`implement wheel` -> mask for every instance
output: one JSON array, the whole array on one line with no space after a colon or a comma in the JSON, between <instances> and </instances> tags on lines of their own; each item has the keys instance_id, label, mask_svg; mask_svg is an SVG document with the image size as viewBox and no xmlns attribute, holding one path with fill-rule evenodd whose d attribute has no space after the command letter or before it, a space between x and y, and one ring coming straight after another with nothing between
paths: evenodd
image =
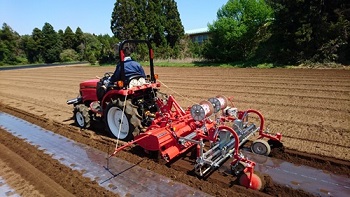
<instances>
[{"instance_id":1,"label":"implement wheel","mask_svg":"<svg viewBox=\"0 0 350 197\"><path fill-rule=\"evenodd\" d=\"M245 167L244 162L239 161L235 166L231 166L231 170L233 174L237 176L244 172Z\"/></svg>"},{"instance_id":2,"label":"implement wheel","mask_svg":"<svg viewBox=\"0 0 350 197\"><path fill-rule=\"evenodd\" d=\"M74 119L76 126L81 127L79 128L85 129L90 127L90 119L89 108L83 104L79 104L74 107L74 112L73 110L74 115Z\"/></svg>"},{"instance_id":3,"label":"implement wheel","mask_svg":"<svg viewBox=\"0 0 350 197\"><path fill-rule=\"evenodd\" d=\"M269 144L265 140L259 139L254 141L251 147L252 152L256 154L268 156L270 154L271 150L271 148Z\"/></svg>"},{"instance_id":4,"label":"implement wheel","mask_svg":"<svg viewBox=\"0 0 350 197\"><path fill-rule=\"evenodd\" d=\"M107 132L109 133L111 137L119 139L125 141L130 141L134 139L134 137L140 133L141 122L141 118L138 114L137 107L132 104L130 100L126 100L125 106L125 110L123 113L124 105L124 101L120 101L119 99L113 101L109 103L104 111L104 118Z\"/></svg>"},{"instance_id":5,"label":"implement wheel","mask_svg":"<svg viewBox=\"0 0 350 197\"><path fill-rule=\"evenodd\" d=\"M262 187L263 186L262 181L260 177L254 173L253 173L250 181L250 172L246 172L248 173L243 173L239 178L239 184L247 188L249 188L255 190L260 190Z\"/></svg>"}]
</instances>

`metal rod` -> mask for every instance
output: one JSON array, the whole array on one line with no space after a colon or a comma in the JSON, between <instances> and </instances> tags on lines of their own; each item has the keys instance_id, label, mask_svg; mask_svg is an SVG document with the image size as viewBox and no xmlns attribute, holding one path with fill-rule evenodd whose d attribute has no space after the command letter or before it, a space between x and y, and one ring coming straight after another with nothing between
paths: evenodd
<instances>
[{"instance_id":1,"label":"metal rod","mask_svg":"<svg viewBox=\"0 0 350 197\"><path fill-rule=\"evenodd\" d=\"M203 156L206 157L207 155L212 153L215 149L219 147L220 144L219 143L204 153Z\"/></svg>"},{"instance_id":2,"label":"metal rod","mask_svg":"<svg viewBox=\"0 0 350 197\"><path fill-rule=\"evenodd\" d=\"M249 135L252 131L250 130L252 130L256 127L255 124L251 124L251 125L244 129L243 130L242 135L239 135L240 141L242 141L242 139L246 138L248 134Z\"/></svg>"},{"instance_id":3,"label":"metal rod","mask_svg":"<svg viewBox=\"0 0 350 197\"><path fill-rule=\"evenodd\" d=\"M239 146L240 146L247 141L250 137L251 136L255 134L259 129L259 127L257 128L242 140L240 142Z\"/></svg>"},{"instance_id":4,"label":"metal rod","mask_svg":"<svg viewBox=\"0 0 350 197\"><path fill-rule=\"evenodd\" d=\"M205 159L209 160L213 160L211 159L213 158L221 153L221 150L217 150L212 154L210 155L206 158Z\"/></svg>"},{"instance_id":5,"label":"metal rod","mask_svg":"<svg viewBox=\"0 0 350 197\"><path fill-rule=\"evenodd\" d=\"M136 140L134 140L118 148L116 148L114 152L108 157L112 157L113 156L118 152L124 149L129 146L130 146L135 143L145 138L150 136L151 134L152 133L148 133L148 134Z\"/></svg>"},{"instance_id":6,"label":"metal rod","mask_svg":"<svg viewBox=\"0 0 350 197\"><path fill-rule=\"evenodd\" d=\"M193 132L183 137L181 137L180 136L179 141L185 141L183 140L188 141L192 141L190 142L194 141L191 139L194 138L197 134L197 132Z\"/></svg>"}]
</instances>

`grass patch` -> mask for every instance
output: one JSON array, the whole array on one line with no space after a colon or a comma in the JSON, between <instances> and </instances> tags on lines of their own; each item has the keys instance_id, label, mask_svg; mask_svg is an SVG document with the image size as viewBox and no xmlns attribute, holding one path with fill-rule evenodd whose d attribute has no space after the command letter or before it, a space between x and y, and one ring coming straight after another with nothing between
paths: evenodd
<instances>
[{"instance_id":1,"label":"grass patch","mask_svg":"<svg viewBox=\"0 0 350 197\"><path fill-rule=\"evenodd\" d=\"M271 63L266 63L262 64L259 64L255 67L263 69L270 68L274 68L275 66Z\"/></svg>"}]
</instances>

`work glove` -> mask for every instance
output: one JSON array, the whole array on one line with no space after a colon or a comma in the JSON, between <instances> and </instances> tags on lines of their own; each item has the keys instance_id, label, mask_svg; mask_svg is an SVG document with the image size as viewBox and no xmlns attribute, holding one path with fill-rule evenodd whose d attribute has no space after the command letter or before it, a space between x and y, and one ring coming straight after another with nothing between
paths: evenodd
<instances>
[{"instance_id":1,"label":"work glove","mask_svg":"<svg viewBox=\"0 0 350 197\"><path fill-rule=\"evenodd\" d=\"M104 80L103 83L107 88L110 84L110 76L109 78Z\"/></svg>"}]
</instances>

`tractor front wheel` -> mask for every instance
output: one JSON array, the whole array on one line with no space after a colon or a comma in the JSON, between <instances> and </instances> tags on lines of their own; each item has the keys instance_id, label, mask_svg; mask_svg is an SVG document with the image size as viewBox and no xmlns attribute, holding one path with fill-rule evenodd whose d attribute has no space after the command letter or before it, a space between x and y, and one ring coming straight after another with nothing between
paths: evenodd
<instances>
[{"instance_id":1,"label":"tractor front wheel","mask_svg":"<svg viewBox=\"0 0 350 197\"><path fill-rule=\"evenodd\" d=\"M75 106L74 109L73 114L74 112L74 118L75 124L79 127L83 129L89 128L90 126L90 119L89 108L83 104L79 104Z\"/></svg>"},{"instance_id":2,"label":"tractor front wheel","mask_svg":"<svg viewBox=\"0 0 350 197\"><path fill-rule=\"evenodd\" d=\"M111 102L107 106L104 115L105 122L107 131L111 136L111 137L119 139L125 141L129 141L133 140L135 136L139 134L141 125L141 118L138 114L137 107L132 104L130 100L122 101L118 99ZM124 107L125 103L125 110L123 111Z\"/></svg>"}]
</instances>

